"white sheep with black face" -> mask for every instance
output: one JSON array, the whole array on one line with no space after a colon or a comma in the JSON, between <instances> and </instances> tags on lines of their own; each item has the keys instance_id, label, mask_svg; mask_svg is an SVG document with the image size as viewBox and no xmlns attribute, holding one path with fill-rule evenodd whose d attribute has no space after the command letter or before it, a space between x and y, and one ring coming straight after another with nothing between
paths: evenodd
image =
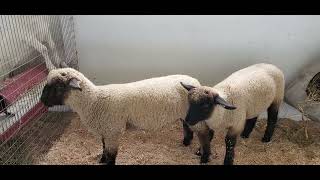
<instances>
[{"instance_id":1,"label":"white sheep with black face","mask_svg":"<svg viewBox=\"0 0 320 180\"><path fill-rule=\"evenodd\" d=\"M233 164L234 154L234 149L238 135L244 138L248 138L255 125L258 116L265 111L268 110L268 116L267 127L262 142L268 142L271 140L278 117L278 113L279 107L283 100L284 94L285 81L283 72L275 66L271 64L260 63L250 66L233 73L227 78L213 87L201 86L199 87L190 85L182 81L182 86L189 91L189 102L190 106L185 121L192 129L203 123L207 124L211 130L222 130L227 129L227 134L225 139L226 147L226 152L224 164ZM207 139L207 146L201 148L201 162L204 163L208 162L210 151L210 142L208 142L212 137Z\"/></svg>"},{"instance_id":2,"label":"white sheep with black face","mask_svg":"<svg viewBox=\"0 0 320 180\"><path fill-rule=\"evenodd\" d=\"M188 108L188 94L180 84L180 80L194 86L200 86L198 80L186 75L174 75L159 77L123 84L111 84L102 86L98 86L94 84L80 72L70 68L62 68L50 71L47 78L47 83L44 88L42 93L41 100L45 105L50 107L56 105L69 105L74 111L78 113L82 122L89 130L102 138L103 146L103 155L100 162L108 164L114 164L118 150L120 136L128 124L138 128L153 131L157 130L177 120L186 116Z\"/></svg>"}]
</instances>

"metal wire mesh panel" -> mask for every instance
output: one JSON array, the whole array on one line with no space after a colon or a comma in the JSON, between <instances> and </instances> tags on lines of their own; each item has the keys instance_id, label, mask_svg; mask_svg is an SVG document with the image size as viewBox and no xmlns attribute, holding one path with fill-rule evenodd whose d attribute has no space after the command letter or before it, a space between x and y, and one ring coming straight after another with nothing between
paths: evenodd
<instances>
[{"instance_id":1,"label":"metal wire mesh panel","mask_svg":"<svg viewBox=\"0 0 320 180\"><path fill-rule=\"evenodd\" d=\"M48 134L55 129L50 122L63 116L62 113L48 113L48 110L39 100L48 72L54 68L58 68L62 60L71 67L78 69L78 62L75 39L73 16L44 16L46 15L31 16L1 15L0 18L0 164L27 164L32 163L29 158L33 156L35 151L39 152L43 143L39 143L44 136L48 138ZM52 110L58 109L63 110L67 109L65 106L51 109ZM39 146L34 146L36 141Z\"/></svg>"}]
</instances>

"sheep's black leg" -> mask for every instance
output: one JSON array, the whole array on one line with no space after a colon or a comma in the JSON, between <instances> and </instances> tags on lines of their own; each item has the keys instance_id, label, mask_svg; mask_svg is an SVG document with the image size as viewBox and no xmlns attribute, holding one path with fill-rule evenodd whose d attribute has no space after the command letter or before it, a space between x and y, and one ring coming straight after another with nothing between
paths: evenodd
<instances>
[{"instance_id":1,"label":"sheep's black leg","mask_svg":"<svg viewBox=\"0 0 320 180\"><path fill-rule=\"evenodd\" d=\"M102 155L102 156L99 162L100 163L106 163L106 156L103 152Z\"/></svg>"},{"instance_id":2,"label":"sheep's black leg","mask_svg":"<svg viewBox=\"0 0 320 180\"><path fill-rule=\"evenodd\" d=\"M209 159L211 152L210 143L213 137L215 131L208 129L203 132L199 132L198 135L199 140L200 144L200 152L201 156L200 159L200 163L206 163L210 160Z\"/></svg>"},{"instance_id":3,"label":"sheep's black leg","mask_svg":"<svg viewBox=\"0 0 320 180\"><path fill-rule=\"evenodd\" d=\"M273 104L268 108L267 112L268 111L267 127L263 138L262 137L262 142L270 142L271 138L272 138L277 121L278 117L278 106L277 106Z\"/></svg>"},{"instance_id":4,"label":"sheep's black leg","mask_svg":"<svg viewBox=\"0 0 320 180\"><path fill-rule=\"evenodd\" d=\"M117 151L112 152L106 151L108 150L103 150L103 153L101 159L99 163L100 163L108 165L115 165L116 155L117 157Z\"/></svg>"},{"instance_id":5,"label":"sheep's black leg","mask_svg":"<svg viewBox=\"0 0 320 180\"><path fill-rule=\"evenodd\" d=\"M101 161L99 162L107 165L115 165L116 155L117 157L117 152L112 152L114 153L110 152L106 151L108 150L104 150L103 153L104 160L102 163Z\"/></svg>"},{"instance_id":6,"label":"sheep's black leg","mask_svg":"<svg viewBox=\"0 0 320 180\"><path fill-rule=\"evenodd\" d=\"M250 119L248 119L246 120L245 127L242 133L241 132L241 137L244 138L248 138L250 135L252 131L255 126L257 119L257 117Z\"/></svg>"},{"instance_id":7,"label":"sheep's black leg","mask_svg":"<svg viewBox=\"0 0 320 180\"><path fill-rule=\"evenodd\" d=\"M209 130L209 131L208 133L210 144L214 136L214 131L210 129ZM195 154L199 156L201 156L201 148L200 146Z\"/></svg>"},{"instance_id":8,"label":"sheep's black leg","mask_svg":"<svg viewBox=\"0 0 320 180\"><path fill-rule=\"evenodd\" d=\"M234 150L236 143L237 139L237 135L232 135L229 133L228 133L225 138L226 152L224 161L224 165L233 165L234 157Z\"/></svg>"},{"instance_id":9,"label":"sheep's black leg","mask_svg":"<svg viewBox=\"0 0 320 180\"><path fill-rule=\"evenodd\" d=\"M106 154L107 158L106 156L106 164L109 165L115 165L115 161L117 154L117 152L112 153L108 152Z\"/></svg>"},{"instance_id":10,"label":"sheep's black leg","mask_svg":"<svg viewBox=\"0 0 320 180\"><path fill-rule=\"evenodd\" d=\"M101 150L103 150L102 155L102 156L99 163L106 163L106 154L104 153L105 145L104 138L102 138L103 149Z\"/></svg>"},{"instance_id":11,"label":"sheep's black leg","mask_svg":"<svg viewBox=\"0 0 320 180\"><path fill-rule=\"evenodd\" d=\"M111 137L107 137L103 136L102 138L103 152L100 162L106 165L115 165L115 163L118 151L118 142L117 138L111 139ZM106 139L110 140L106 142L105 139ZM111 143L113 144L108 144ZM112 135L114 135L113 133Z\"/></svg>"},{"instance_id":12,"label":"sheep's black leg","mask_svg":"<svg viewBox=\"0 0 320 180\"><path fill-rule=\"evenodd\" d=\"M184 133L183 145L187 146L190 145L193 138L193 132L187 124L183 121L182 120L183 124L183 135Z\"/></svg>"}]
</instances>

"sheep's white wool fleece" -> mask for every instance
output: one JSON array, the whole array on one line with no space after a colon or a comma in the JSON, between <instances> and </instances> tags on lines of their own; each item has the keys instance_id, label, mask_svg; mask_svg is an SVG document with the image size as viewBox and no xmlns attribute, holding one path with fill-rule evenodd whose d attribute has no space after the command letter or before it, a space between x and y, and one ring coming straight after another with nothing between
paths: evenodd
<instances>
[{"instance_id":1,"label":"sheep's white wool fleece","mask_svg":"<svg viewBox=\"0 0 320 180\"><path fill-rule=\"evenodd\" d=\"M285 82L283 72L275 66L270 64L261 63L253 65L235 72L227 78L210 89L212 89L228 102L236 106L237 110L227 110L218 105L213 112L211 117L206 122L209 127L213 129L221 129L221 125L227 128L232 128L232 132L239 133L243 130L246 120L259 116L262 112L266 111L271 104L274 104L279 107L283 100Z\"/></svg>"},{"instance_id":2,"label":"sheep's white wool fleece","mask_svg":"<svg viewBox=\"0 0 320 180\"><path fill-rule=\"evenodd\" d=\"M128 123L140 129L153 130L157 130L174 121L180 118L185 118L189 106L188 99L188 92L181 86L180 81L194 86L200 86L199 81L187 75L173 75L148 79L124 84L113 84L101 86L96 86L81 73L71 68L63 68L50 71L48 78L48 83L56 78L62 79L65 83L70 78L74 77L80 80L80 85L83 91L73 90L66 95L65 104L68 105L79 114L81 121L93 132L105 138L107 148L115 150L118 145L118 137L125 128ZM67 74L63 77L61 73Z\"/></svg>"}]
</instances>

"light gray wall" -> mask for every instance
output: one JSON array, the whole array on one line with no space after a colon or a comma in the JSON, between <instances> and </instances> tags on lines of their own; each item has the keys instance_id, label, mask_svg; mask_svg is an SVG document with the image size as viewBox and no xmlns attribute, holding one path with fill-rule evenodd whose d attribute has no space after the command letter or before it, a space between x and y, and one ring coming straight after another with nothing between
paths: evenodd
<instances>
[{"instance_id":1,"label":"light gray wall","mask_svg":"<svg viewBox=\"0 0 320 180\"><path fill-rule=\"evenodd\" d=\"M267 62L277 65L284 71L288 82L292 80L296 72L305 64L318 58L320 47L320 16L199 16L145 16L131 15L109 16L75 16L77 46L79 53L79 61L80 69L83 73L91 78L95 78L102 83L123 83L161 75L174 74L187 74L198 78L203 84L212 85L220 81L234 71L254 63Z\"/></svg>"}]
</instances>

